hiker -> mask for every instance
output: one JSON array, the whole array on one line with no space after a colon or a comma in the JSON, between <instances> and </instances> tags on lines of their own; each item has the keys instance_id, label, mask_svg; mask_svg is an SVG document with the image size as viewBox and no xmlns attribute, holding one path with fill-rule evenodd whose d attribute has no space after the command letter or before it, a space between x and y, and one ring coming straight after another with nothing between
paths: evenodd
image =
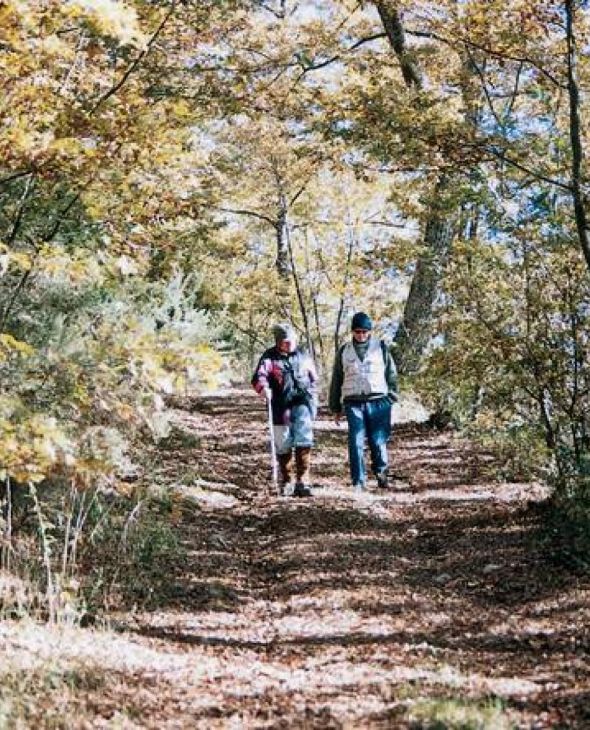
<instances>
[{"instance_id":1,"label":"hiker","mask_svg":"<svg viewBox=\"0 0 590 730\"><path fill-rule=\"evenodd\" d=\"M273 327L275 345L262 354L251 381L255 391L271 402L274 441L278 462L281 493L286 496L307 497L312 495L309 483L310 460L313 443L313 423L317 410L317 373L312 358L297 346L297 336L290 324L282 323ZM295 467L296 484L293 484L293 460Z\"/></svg>"},{"instance_id":2,"label":"hiker","mask_svg":"<svg viewBox=\"0 0 590 730\"><path fill-rule=\"evenodd\" d=\"M391 406L397 399L397 373L395 364L384 342L372 336L372 321L365 312L356 312L351 321L352 339L343 345L336 354L329 394L329 407L334 416L335 422L339 425L344 410L348 424L348 441L349 463L353 489L360 491L366 487L366 471L364 461L365 436L370 450L372 471L376 478L378 488L388 489L388 468L387 445L391 432Z\"/></svg>"}]
</instances>

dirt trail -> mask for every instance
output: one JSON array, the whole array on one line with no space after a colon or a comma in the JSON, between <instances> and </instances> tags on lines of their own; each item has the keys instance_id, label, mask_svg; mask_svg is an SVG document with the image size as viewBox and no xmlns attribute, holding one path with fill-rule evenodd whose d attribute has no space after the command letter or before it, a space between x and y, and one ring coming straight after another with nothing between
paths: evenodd
<instances>
[{"instance_id":1,"label":"dirt trail","mask_svg":"<svg viewBox=\"0 0 590 730\"><path fill-rule=\"evenodd\" d=\"M494 467L491 456L473 451L452 435L410 426L398 427L391 446L396 490L359 499L349 489L345 459L345 434L322 415L317 427L318 447L314 461L315 497L308 500L267 497L268 454L263 408L255 396L237 391L228 397L196 398L176 413L183 428L197 437L197 445L163 451L159 479L173 478L186 498L176 522L190 559L171 570L169 598L149 612L125 618L122 626L130 640L144 643L169 661L136 680L152 689L140 703L128 688L139 726L158 728L237 728L486 727L561 728L590 727L590 663L587 653L590 586L552 566L533 539L542 510L532 504L542 494L535 484L496 484L489 479ZM452 712L463 712L471 724L452 724ZM441 725L433 725L436 712L443 712Z\"/></svg>"}]
</instances>

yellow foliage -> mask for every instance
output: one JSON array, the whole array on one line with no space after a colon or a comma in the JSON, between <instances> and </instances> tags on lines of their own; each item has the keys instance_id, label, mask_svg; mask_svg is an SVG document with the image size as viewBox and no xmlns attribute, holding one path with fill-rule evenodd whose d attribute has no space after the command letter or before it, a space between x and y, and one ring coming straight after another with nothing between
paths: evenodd
<instances>
[{"instance_id":1,"label":"yellow foliage","mask_svg":"<svg viewBox=\"0 0 590 730\"><path fill-rule=\"evenodd\" d=\"M25 356L31 356L35 353L35 349L26 343L17 339L8 333L0 333L0 362L5 361L13 354Z\"/></svg>"},{"instance_id":2,"label":"yellow foliage","mask_svg":"<svg viewBox=\"0 0 590 730\"><path fill-rule=\"evenodd\" d=\"M40 250L35 264L36 270L44 280L74 287L99 283L105 275L105 271L90 251L77 251L73 253L68 253L60 245L45 244Z\"/></svg>"},{"instance_id":3,"label":"yellow foliage","mask_svg":"<svg viewBox=\"0 0 590 730\"><path fill-rule=\"evenodd\" d=\"M73 444L54 418L39 414L26 415L22 420L16 420L13 411L15 403L4 398L0 398L0 413L8 411L11 417L8 421L4 416L0 417L0 478L4 479L9 476L20 482L40 482L59 468L65 468L74 465Z\"/></svg>"},{"instance_id":4,"label":"yellow foliage","mask_svg":"<svg viewBox=\"0 0 590 730\"><path fill-rule=\"evenodd\" d=\"M77 19L81 17L85 19L101 34L110 35L118 39L122 44L138 44L145 41L145 37L139 26L136 10L126 3L116 0L67 0L64 7L64 11L69 17Z\"/></svg>"}]
</instances>

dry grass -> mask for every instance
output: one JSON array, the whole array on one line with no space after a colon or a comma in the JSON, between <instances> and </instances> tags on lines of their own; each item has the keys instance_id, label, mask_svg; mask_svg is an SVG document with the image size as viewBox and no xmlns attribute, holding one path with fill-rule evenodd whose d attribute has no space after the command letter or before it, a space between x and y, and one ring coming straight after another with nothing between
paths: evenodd
<instances>
[{"instance_id":1,"label":"dry grass","mask_svg":"<svg viewBox=\"0 0 590 730\"><path fill-rule=\"evenodd\" d=\"M410 710L407 716L410 723L423 730L511 730L516 726L499 700L492 700L483 702L449 699L419 700Z\"/></svg>"}]
</instances>

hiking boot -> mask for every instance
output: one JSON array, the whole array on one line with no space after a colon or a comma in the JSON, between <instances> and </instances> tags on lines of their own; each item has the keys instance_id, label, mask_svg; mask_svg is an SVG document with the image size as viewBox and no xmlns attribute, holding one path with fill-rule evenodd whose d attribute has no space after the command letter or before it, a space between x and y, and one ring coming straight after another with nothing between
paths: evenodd
<instances>
[{"instance_id":1,"label":"hiking boot","mask_svg":"<svg viewBox=\"0 0 590 730\"><path fill-rule=\"evenodd\" d=\"M388 489L389 487L388 479L388 475L386 471L382 471L376 475L377 487L380 489Z\"/></svg>"},{"instance_id":2,"label":"hiking boot","mask_svg":"<svg viewBox=\"0 0 590 730\"><path fill-rule=\"evenodd\" d=\"M293 491L293 474L292 470L293 462L293 452L289 452L284 454L278 454L277 457L279 469L279 477L280 493L286 496L290 496Z\"/></svg>"},{"instance_id":3,"label":"hiking boot","mask_svg":"<svg viewBox=\"0 0 590 730\"><path fill-rule=\"evenodd\" d=\"M298 497L311 497L312 495L311 489L306 485L304 483L298 482L295 486L293 493L293 496Z\"/></svg>"},{"instance_id":4,"label":"hiking boot","mask_svg":"<svg viewBox=\"0 0 590 730\"><path fill-rule=\"evenodd\" d=\"M311 457L311 447L295 447L295 457L296 479L297 484L305 484L309 481L309 477Z\"/></svg>"}]
</instances>

